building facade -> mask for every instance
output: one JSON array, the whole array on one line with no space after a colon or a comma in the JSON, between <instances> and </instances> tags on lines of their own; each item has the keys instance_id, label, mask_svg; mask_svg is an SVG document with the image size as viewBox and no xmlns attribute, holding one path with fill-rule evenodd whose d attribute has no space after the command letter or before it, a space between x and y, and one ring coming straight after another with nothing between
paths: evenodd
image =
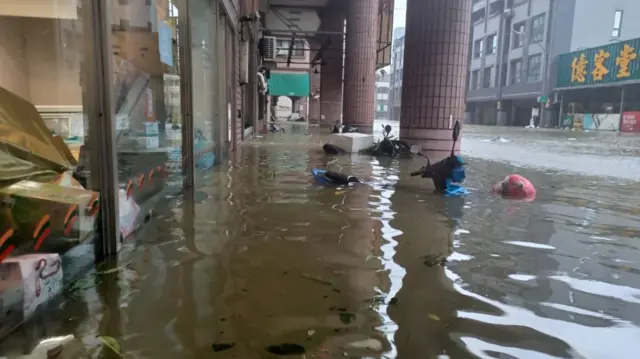
<instances>
[{"instance_id":1,"label":"building facade","mask_svg":"<svg viewBox=\"0 0 640 359\"><path fill-rule=\"evenodd\" d=\"M390 113L389 118L393 121L400 121L401 94L403 70L405 28L402 27L394 29L394 35L392 45L391 78L390 79L391 84L390 97Z\"/></svg>"},{"instance_id":2,"label":"building facade","mask_svg":"<svg viewBox=\"0 0 640 359\"><path fill-rule=\"evenodd\" d=\"M639 7L638 3L626 0L608 3L586 0L473 0L470 66L468 77L467 108L466 118L468 122L482 124L527 126L532 118L536 118L536 125L547 127L556 127L559 116L559 99L555 92L557 72L557 62L560 54L579 49L640 36L636 26L622 21L622 13L631 13Z\"/></svg>"},{"instance_id":3,"label":"building facade","mask_svg":"<svg viewBox=\"0 0 640 359\"><path fill-rule=\"evenodd\" d=\"M376 90L375 95L375 120L380 120L385 121L389 120L390 98L390 75L385 72L376 74L376 79L375 86Z\"/></svg>"},{"instance_id":4,"label":"building facade","mask_svg":"<svg viewBox=\"0 0 640 359\"><path fill-rule=\"evenodd\" d=\"M640 26L631 19L640 9L640 3L633 1L599 2L592 0L575 1L573 9L575 16L571 26L572 37L564 44L566 53L560 54L555 60L552 68L555 82L555 100L558 105L558 125L565 128L569 127L578 130L589 130L635 132L640 132L640 43Z\"/></svg>"}]
</instances>

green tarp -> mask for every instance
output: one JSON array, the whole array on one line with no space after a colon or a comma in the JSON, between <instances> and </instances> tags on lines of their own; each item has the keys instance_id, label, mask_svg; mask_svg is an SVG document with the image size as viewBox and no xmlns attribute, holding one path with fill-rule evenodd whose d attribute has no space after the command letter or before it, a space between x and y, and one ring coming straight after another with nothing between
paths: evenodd
<instances>
[{"instance_id":1,"label":"green tarp","mask_svg":"<svg viewBox=\"0 0 640 359\"><path fill-rule=\"evenodd\" d=\"M268 81L269 95L274 96L289 96L308 97L310 92L310 79L308 73L284 73L272 72Z\"/></svg>"}]
</instances>

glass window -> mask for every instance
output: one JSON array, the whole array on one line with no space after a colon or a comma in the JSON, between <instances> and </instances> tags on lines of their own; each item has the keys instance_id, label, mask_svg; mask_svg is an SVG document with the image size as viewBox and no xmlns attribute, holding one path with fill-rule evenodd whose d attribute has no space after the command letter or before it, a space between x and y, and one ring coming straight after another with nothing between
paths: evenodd
<instances>
[{"instance_id":1,"label":"glass window","mask_svg":"<svg viewBox=\"0 0 640 359\"><path fill-rule=\"evenodd\" d=\"M520 59L516 59L518 60L513 60L510 65L510 79L511 79L510 83L513 84L517 84L521 82L522 70L522 60Z\"/></svg>"},{"instance_id":2,"label":"glass window","mask_svg":"<svg viewBox=\"0 0 640 359\"><path fill-rule=\"evenodd\" d=\"M111 34L113 53L113 91L115 95L114 108L116 127L116 150L118 166L117 180L127 199L136 202L144 214L159 203L183 190L182 115L180 96L180 66L176 43L179 38L178 23L178 9L175 2L155 1L152 12L144 1L131 2L128 6L121 6L115 1L109 1L112 25L118 24L125 18L129 20L128 28L113 26Z\"/></svg>"},{"instance_id":3,"label":"glass window","mask_svg":"<svg viewBox=\"0 0 640 359\"><path fill-rule=\"evenodd\" d=\"M100 188L88 154L96 153L98 140L89 137L98 120L89 108L95 101L90 95L95 93L93 79L96 75L90 72L94 62L89 33L82 30L90 27L92 23L86 1L60 2L53 0L41 0L24 6L23 2L3 2L2 9L13 16L0 16L0 143L0 266L3 288L0 292L0 303L4 303L0 337L9 334L3 331L22 323L23 315L37 306L37 302L23 311L20 303L38 299L34 297L17 300L16 293L29 293L21 276L26 275L36 281L35 285L48 299L62 292L63 274L65 283L95 262L94 241L98 240L95 229L101 221L99 207ZM21 273L20 267L41 270L52 280L43 281L33 272Z\"/></svg>"},{"instance_id":4,"label":"glass window","mask_svg":"<svg viewBox=\"0 0 640 359\"><path fill-rule=\"evenodd\" d=\"M542 14L537 16L532 19L531 29L531 43L538 43L543 42L545 29L545 16L546 15Z\"/></svg>"},{"instance_id":5,"label":"glass window","mask_svg":"<svg viewBox=\"0 0 640 359\"><path fill-rule=\"evenodd\" d=\"M215 149L217 140L220 136L219 102L216 101L217 92L215 88L218 78L216 69L218 56L215 56L217 43L214 41L216 28L216 12L217 6L213 6L212 2L208 0L193 0L191 4L190 24L191 28L191 55L193 123L194 148L193 153L196 172L196 185L216 162Z\"/></svg>"},{"instance_id":6,"label":"glass window","mask_svg":"<svg viewBox=\"0 0 640 359\"><path fill-rule=\"evenodd\" d=\"M497 47L498 39L496 34L492 34L487 37L487 49L486 54L489 55L495 54L497 51Z\"/></svg>"},{"instance_id":7,"label":"glass window","mask_svg":"<svg viewBox=\"0 0 640 359\"><path fill-rule=\"evenodd\" d=\"M288 54L291 42L290 39L276 39L276 51L279 56L288 56ZM305 50L306 46L305 41L297 39L294 42L294 46L292 56L299 57L305 57Z\"/></svg>"},{"instance_id":8,"label":"glass window","mask_svg":"<svg viewBox=\"0 0 640 359\"><path fill-rule=\"evenodd\" d=\"M473 55L474 53L474 58L478 58L481 57L483 50L483 39L479 39L474 41L474 46L473 51L474 49Z\"/></svg>"},{"instance_id":9,"label":"glass window","mask_svg":"<svg viewBox=\"0 0 640 359\"><path fill-rule=\"evenodd\" d=\"M622 22L623 10L616 10L615 14L614 15L614 20L612 33L612 37L616 38L620 37L621 27Z\"/></svg>"},{"instance_id":10,"label":"glass window","mask_svg":"<svg viewBox=\"0 0 640 359\"><path fill-rule=\"evenodd\" d=\"M471 90L475 90L478 89L479 75L479 70L474 70L472 72L470 84Z\"/></svg>"},{"instance_id":11,"label":"glass window","mask_svg":"<svg viewBox=\"0 0 640 359\"><path fill-rule=\"evenodd\" d=\"M542 55L540 54L530 55L528 62L527 81L531 83L532 82L537 82L541 80L541 67Z\"/></svg>"},{"instance_id":12,"label":"glass window","mask_svg":"<svg viewBox=\"0 0 640 359\"><path fill-rule=\"evenodd\" d=\"M492 86L492 75L493 67L488 67L484 69L483 78L483 88L491 88Z\"/></svg>"},{"instance_id":13,"label":"glass window","mask_svg":"<svg viewBox=\"0 0 640 359\"><path fill-rule=\"evenodd\" d=\"M512 48L514 49L521 48L524 44L524 38L525 24L524 22L513 25L513 29Z\"/></svg>"}]
</instances>

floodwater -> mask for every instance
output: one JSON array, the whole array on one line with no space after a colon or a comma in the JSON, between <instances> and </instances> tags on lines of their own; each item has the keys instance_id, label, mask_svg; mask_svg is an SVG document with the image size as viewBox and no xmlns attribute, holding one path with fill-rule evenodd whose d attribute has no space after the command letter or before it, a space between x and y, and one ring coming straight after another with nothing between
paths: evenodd
<instances>
[{"instance_id":1,"label":"floodwater","mask_svg":"<svg viewBox=\"0 0 640 359\"><path fill-rule=\"evenodd\" d=\"M273 134L246 142L229 166L221 166L200 181L195 193L188 193L161 209L124 249L119 263L89 273L68 291L58 307L45 317L34 320L1 344L0 353L29 352L40 338L71 334L78 338L65 347L60 358L276 358L285 350L298 358L637 358L635 345L640 337L640 193L638 156L622 149L630 139L607 138L613 145L572 134L465 128L463 147L468 162L467 185L473 192L463 199L435 196L430 183L407 175L423 163L420 159L395 161L359 156L326 157L321 151L324 135L305 135L305 128L294 128L285 134ZM538 198L532 203L505 201L488 193L489 186L511 172L520 172L537 185ZM540 164L540 160L563 150L568 159L589 155L584 148L607 147L590 155L613 169L619 160L637 173L603 173L603 168L561 169L562 161ZM311 167L324 167L360 176L368 184L345 188L320 187L309 180ZM486 159L496 152L499 162ZM529 157L516 158L521 151Z\"/></svg>"}]
</instances>

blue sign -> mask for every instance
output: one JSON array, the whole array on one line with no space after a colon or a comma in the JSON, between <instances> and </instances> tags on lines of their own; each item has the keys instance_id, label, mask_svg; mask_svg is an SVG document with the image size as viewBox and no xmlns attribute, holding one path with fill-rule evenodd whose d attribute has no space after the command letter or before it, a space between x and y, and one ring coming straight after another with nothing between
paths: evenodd
<instances>
[{"instance_id":1,"label":"blue sign","mask_svg":"<svg viewBox=\"0 0 640 359\"><path fill-rule=\"evenodd\" d=\"M172 28L166 23L162 22L159 26L159 44L160 60L167 65L173 67L173 49Z\"/></svg>"}]
</instances>

